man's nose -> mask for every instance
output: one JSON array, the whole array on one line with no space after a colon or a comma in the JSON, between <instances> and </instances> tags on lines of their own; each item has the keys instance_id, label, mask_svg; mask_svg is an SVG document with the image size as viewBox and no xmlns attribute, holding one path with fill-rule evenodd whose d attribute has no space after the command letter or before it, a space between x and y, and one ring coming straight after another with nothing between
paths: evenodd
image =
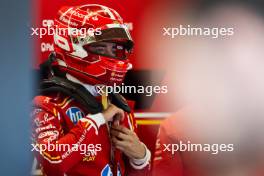
<instances>
[{"instance_id":1,"label":"man's nose","mask_svg":"<svg viewBox=\"0 0 264 176\"><path fill-rule=\"evenodd\" d=\"M109 55L114 56L115 56L114 50L113 47L107 47L107 51Z\"/></svg>"}]
</instances>

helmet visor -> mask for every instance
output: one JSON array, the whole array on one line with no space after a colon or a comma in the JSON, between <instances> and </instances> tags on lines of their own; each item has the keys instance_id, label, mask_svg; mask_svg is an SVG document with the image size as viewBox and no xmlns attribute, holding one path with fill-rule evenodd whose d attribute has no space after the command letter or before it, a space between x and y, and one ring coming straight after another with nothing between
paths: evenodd
<instances>
[{"instance_id":1,"label":"helmet visor","mask_svg":"<svg viewBox=\"0 0 264 176\"><path fill-rule=\"evenodd\" d=\"M128 56L130 53L126 48L123 43L110 41L106 41L104 42L98 42L94 43L84 46L85 49L90 53L91 53L108 57L113 58L115 58L119 60L126 60Z\"/></svg>"}]
</instances>

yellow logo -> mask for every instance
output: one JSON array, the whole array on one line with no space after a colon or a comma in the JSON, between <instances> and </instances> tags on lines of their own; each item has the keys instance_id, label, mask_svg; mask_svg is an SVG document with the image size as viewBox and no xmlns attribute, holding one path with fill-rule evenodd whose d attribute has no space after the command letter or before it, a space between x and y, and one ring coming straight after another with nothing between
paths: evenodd
<instances>
[{"instance_id":1,"label":"yellow logo","mask_svg":"<svg viewBox=\"0 0 264 176\"><path fill-rule=\"evenodd\" d=\"M96 157L94 156L87 156L83 158L83 161L87 162L94 161Z\"/></svg>"}]
</instances>

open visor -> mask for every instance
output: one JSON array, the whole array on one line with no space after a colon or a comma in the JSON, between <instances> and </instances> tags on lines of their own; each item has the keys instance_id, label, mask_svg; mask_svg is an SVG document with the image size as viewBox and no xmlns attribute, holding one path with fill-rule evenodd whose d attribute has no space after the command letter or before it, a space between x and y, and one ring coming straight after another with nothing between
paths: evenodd
<instances>
[{"instance_id":1,"label":"open visor","mask_svg":"<svg viewBox=\"0 0 264 176\"><path fill-rule=\"evenodd\" d=\"M107 29L101 30L101 34L100 35L96 35L94 36L96 41L98 42L101 41L116 41L120 43L120 44L122 43L126 50L131 51L133 47L134 44L129 32L128 32L127 28L109 28Z\"/></svg>"},{"instance_id":2,"label":"open visor","mask_svg":"<svg viewBox=\"0 0 264 176\"><path fill-rule=\"evenodd\" d=\"M126 60L126 59L130 53L125 47L123 44L115 41L100 41L102 42L97 42L84 46L85 50L89 52L90 53L98 55L107 56L105 57L115 58L121 60Z\"/></svg>"},{"instance_id":3,"label":"open visor","mask_svg":"<svg viewBox=\"0 0 264 176\"><path fill-rule=\"evenodd\" d=\"M101 30L100 34L98 33L99 34L94 33L93 35L89 35L87 32L88 35L81 35L74 37L73 38L73 43L82 45L84 49L91 53L105 56L122 60L125 60L127 57L131 52L134 44L130 35L126 27L115 27L113 28L109 28L102 30ZM94 47L101 42L105 42L112 43L116 44L114 48L113 49L113 53L110 54L106 53L98 52L95 50L91 48Z\"/></svg>"},{"instance_id":4,"label":"open visor","mask_svg":"<svg viewBox=\"0 0 264 176\"><path fill-rule=\"evenodd\" d=\"M130 35L126 28L107 28L109 29L102 30L100 35L94 35L93 37L89 36L82 37L81 42L84 49L89 52L95 54L104 56L114 58L121 60L125 60L131 52L132 49L134 44ZM109 51L106 46L102 46L106 43L109 43L111 47L111 52L104 52L104 49ZM95 48L99 48L98 50Z\"/></svg>"}]
</instances>

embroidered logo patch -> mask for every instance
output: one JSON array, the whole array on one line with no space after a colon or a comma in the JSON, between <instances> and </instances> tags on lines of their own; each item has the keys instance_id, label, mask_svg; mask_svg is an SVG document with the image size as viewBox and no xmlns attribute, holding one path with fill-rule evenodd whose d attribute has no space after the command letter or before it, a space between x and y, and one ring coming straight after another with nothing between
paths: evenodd
<instances>
[{"instance_id":1,"label":"embroidered logo patch","mask_svg":"<svg viewBox=\"0 0 264 176\"><path fill-rule=\"evenodd\" d=\"M82 118L85 116L83 112L77 107L71 107L69 108L68 108L66 112L67 116L71 119L71 121L75 124Z\"/></svg>"}]
</instances>

